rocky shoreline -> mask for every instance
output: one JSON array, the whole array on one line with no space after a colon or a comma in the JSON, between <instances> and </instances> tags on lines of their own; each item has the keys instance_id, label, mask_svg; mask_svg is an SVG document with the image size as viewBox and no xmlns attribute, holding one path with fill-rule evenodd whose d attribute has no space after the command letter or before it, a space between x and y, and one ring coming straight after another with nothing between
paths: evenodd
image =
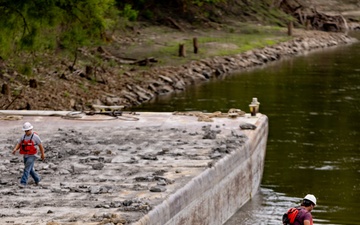
<instances>
[{"instance_id":1,"label":"rocky shoreline","mask_svg":"<svg viewBox=\"0 0 360 225\"><path fill-rule=\"evenodd\" d=\"M157 79L151 79L142 85L127 85L125 90L122 90L119 96L114 98L107 97L97 100L97 104L112 105L122 105L129 107L139 105L152 99L157 95L167 94L176 91L181 91L185 90L187 86L197 84L200 82L205 82L211 79L219 78L231 73L240 71L259 66L288 57L298 55L307 52L329 47L356 42L357 40L343 33L332 33L317 31L300 31L302 34L297 34L292 40L272 46L267 47L260 49L251 50L244 53L231 56L221 57L215 57L192 62L188 64L177 67L157 67L143 73L150 74L156 74ZM130 77L135 75L131 72L124 73Z\"/></svg>"}]
</instances>

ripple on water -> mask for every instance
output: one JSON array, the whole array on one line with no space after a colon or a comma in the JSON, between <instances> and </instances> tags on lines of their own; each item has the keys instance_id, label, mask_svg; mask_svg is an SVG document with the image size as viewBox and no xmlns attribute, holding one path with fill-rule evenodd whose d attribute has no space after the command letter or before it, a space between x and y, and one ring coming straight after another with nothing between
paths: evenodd
<instances>
[{"instance_id":1,"label":"ripple on water","mask_svg":"<svg viewBox=\"0 0 360 225\"><path fill-rule=\"evenodd\" d=\"M339 170L339 168L335 166L329 165L325 165L320 167L316 167L313 169L318 170L330 170L328 171L333 170Z\"/></svg>"}]
</instances>

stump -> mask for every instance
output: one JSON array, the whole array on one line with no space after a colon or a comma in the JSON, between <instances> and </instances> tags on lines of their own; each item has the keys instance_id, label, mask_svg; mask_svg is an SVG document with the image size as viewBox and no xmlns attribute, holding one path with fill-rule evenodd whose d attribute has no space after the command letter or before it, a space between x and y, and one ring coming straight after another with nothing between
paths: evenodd
<instances>
[{"instance_id":1,"label":"stump","mask_svg":"<svg viewBox=\"0 0 360 225\"><path fill-rule=\"evenodd\" d=\"M291 20L288 24L288 36L292 36L293 32L293 23Z\"/></svg>"},{"instance_id":2,"label":"stump","mask_svg":"<svg viewBox=\"0 0 360 225\"><path fill-rule=\"evenodd\" d=\"M306 25L305 26L306 30L310 30L311 28L311 22L308 18L306 21Z\"/></svg>"},{"instance_id":3,"label":"stump","mask_svg":"<svg viewBox=\"0 0 360 225\"><path fill-rule=\"evenodd\" d=\"M10 88L8 84L4 83L2 86L1 93L5 95L10 95Z\"/></svg>"},{"instance_id":4,"label":"stump","mask_svg":"<svg viewBox=\"0 0 360 225\"><path fill-rule=\"evenodd\" d=\"M195 36L193 39L193 44L194 54L197 54L198 52L198 47L199 49L198 44L198 40Z\"/></svg>"},{"instance_id":5,"label":"stump","mask_svg":"<svg viewBox=\"0 0 360 225\"><path fill-rule=\"evenodd\" d=\"M37 88L37 81L34 79L30 79L29 82L30 87L33 88Z\"/></svg>"},{"instance_id":6,"label":"stump","mask_svg":"<svg viewBox=\"0 0 360 225\"><path fill-rule=\"evenodd\" d=\"M90 66L87 65L85 69L85 72L88 77L91 77L89 76L93 75L93 68L94 67Z\"/></svg>"},{"instance_id":7,"label":"stump","mask_svg":"<svg viewBox=\"0 0 360 225\"><path fill-rule=\"evenodd\" d=\"M179 57L186 57L185 44L179 44Z\"/></svg>"}]
</instances>

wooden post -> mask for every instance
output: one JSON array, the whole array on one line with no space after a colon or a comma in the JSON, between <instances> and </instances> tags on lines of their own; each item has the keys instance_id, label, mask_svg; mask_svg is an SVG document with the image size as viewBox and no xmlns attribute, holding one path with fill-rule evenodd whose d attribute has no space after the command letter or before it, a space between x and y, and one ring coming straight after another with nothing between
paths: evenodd
<instances>
[{"instance_id":1,"label":"wooden post","mask_svg":"<svg viewBox=\"0 0 360 225\"><path fill-rule=\"evenodd\" d=\"M195 36L193 39L193 44L194 54L197 54L198 52L198 40Z\"/></svg>"},{"instance_id":2,"label":"wooden post","mask_svg":"<svg viewBox=\"0 0 360 225\"><path fill-rule=\"evenodd\" d=\"M10 88L8 84L4 83L2 86L1 93L5 95L10 95Z\"/></svg>"},{"instance_id":3,"label":"wooden post","mask_svg":"<svg viewBox=\"0 0 360 225\"><path fill-rule=\"evenodd\" d=\"M91 80L92 80L92 77L94 69L92 66L87 65L85 68L85 75L86 79ZM94 77L94 78L96 82L96 77Z\"/></svg>"},{"instance_id":4,"label":"wooden post","mask_svg":"<svg viewBox=\"0 0 360 225\"><path fill-rule=\"evenodd\" d=\"M311 22L308 18L306 21L306 30L310 30L311 26Z\"/></svg>"},{"instance_id":5,"label":"wooden post","mask_svg":"<svg viewBox=\"0 0 360 225\"><path fill-rule=\"evenodd\" d=\"M93 67L88 65L87 65L85 69L85 72L87 76L91 76L93 73Z\"/></svg>"},{"instance_id":6,"label":"wooden post","mask_svg":"<svg viewBox=\"0 0 360 225\"><path fill-rule=\"evenodd\" d=\"M185 44L179 44L179 57L186 57Z\"/></svg>"},{"instance_id":7,"label":"wooden post","mask_svg":"<svg viewBox=\"0 0 360 225\"><path fill-rule=\"evenodd\" d=\"M291 20L288 25L288 36L292 36L293 32L293 23Z\"/></svg>"},{"instance_id":8,"label":"wooden post","mask_svg":"<svg viewBox=\"0 0 360 225\"><path fill-rule=\"evenodd\" d=\"M30 79L29 82L29 86L32 88L37 88L37 80L35 79Z\"/></svg>"}]
</instances>

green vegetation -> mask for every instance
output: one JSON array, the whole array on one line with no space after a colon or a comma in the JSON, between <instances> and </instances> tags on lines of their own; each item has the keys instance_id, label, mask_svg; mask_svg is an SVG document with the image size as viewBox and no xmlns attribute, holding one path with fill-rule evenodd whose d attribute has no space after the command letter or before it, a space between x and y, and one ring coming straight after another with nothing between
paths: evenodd
<instances>
[{"instance_id":1,"label":"green vegetation","mask_svg":"<svg viewBox=\"0 0 360 225\"><path fill-rule=\"evenodd\" d=\"M270 6L266 0L260 1L255 1L258 3L248 3L248 1L235 0L231 1L217 0L172 0L168 1L160 0L92 0L36 0L32 1L14 0L2 0L0 3L0 25L1 29L0 36L0 56L5 57L19 51L40 51L48 49L75 49L81 46L93 44L104 39L106 31L112 30L119 24L126 24L127 21L136 21L140 17L154 20L153 22L161 17L166 17L166 14L174 13L179 17L186 19L189 13L197 13L210 19L214 14L211 9L215 10L219 9L226 10L227 5L236 4L240 6L246 6L243 11L248 13L264 15L277 23L281 23L277 19L285 17L274 9L269 10ZM207 7L205 11L200 6Z\"/></svg>"},{"instance_id":2,"label":"green vegetation","mask_svg":"<svg viewBox=\"0 0 360 225\"><path fill-rule=\"evenodd\" d=\"M20 73L28 76L32 74L32 66L29 64L23 64L19 69L19 71Z\"/></svg>"},{"instance_id":3,"label":"green vegetation","mask_svg":"<svg viewBox=\"0 0 360 225\"><path fill-rule=\"evenodd\" d=\"M268 0L255 1L237 0L132 0L35 0L31 1L17 0L0 0L0 57L4 59L13 59L14 65L23 75L32 76L31 67L44 62L46 58L39 60L39 55L56 53L58 57L69 59L76 65L80 59L79 49L85 46L96 46L108 44L111 40L111 36L115 34L121 36L133 28L138 21L143 20L155 24L159 22L169 27L173 27L170 18L174 21L185 21L191 24L202 27L204 23L215 22L222 23L221 15L225 14L238 20L248 17L248 19L278 26L285 26L285 22L289 21L289 17L279 10L272 7L272 1ZM155 48L151 56L159 58L164 65L177 60L177 64L207 56L236 54L255 47L261 47L276 43L279 39L269 43L269 39L275 38L277 28L261 29L255 25L245 23L240 27L224 27L230 34L220 37L199 37L199 42L202 46L199 55L191 54L192 41L190 36L184 42L189 53L186 59L179 58L177 55L179 40L170 41L160 48ZM225 48L220 51L214 52L207 51L203 46L210 42L231 43L238 48ZM148 40L147 46L154 45L153 40ZM107 66L113 67L116 62L110 61ZM175 29L167 29L170 34ZM103 63L93 62L98 66ZM165 31L160 29L160 34Z\"/></svg>"},{"instance_id":4,"label":"green vegetation","mask_svg":"<svg viewBox=\"0 0 360 225\"><path fill-rule=\"evenodd\" d=\"M83 83L81 83L80 82L79 87L84 93L88 93L89 91L88 87Z\"/></svg>"},{"instance_id":5,"label":"green vegetation","mask_svg":"<svg viewBox=\"0 0 360 225\"><path fill-rule=\"evenodd\" d=\"M124 8L121 12L120 15L124 18L128 19L130 21L136 21L136 20L138 16L138 11L134 10L130 4L125 4Z\"/></svg>"},{"instance_id":6,"label":"green vegetation","mask_svg":"<svg viewBox=\"0 0 360 225\"><path fill-rule=\"evenodd\" d=\"M185 37L180 40L171 39L155 48L156 42L148 41L143 48L152 49L152 51L148 50L147 54L158 59L162 65L176 65L185 63L194 60L200 60L207 57L232 55L239 54L255 48L261 48L289 40L291 37L287 36L287 29L271 26L262 26L247 24L242 24L235 29L234 27L229 27L223 28L228 30L228 32L217 32L204 30L201 34L195 34L198 40L199 48L198 54L193 54L193 41L192 37ZM186 51L186 57L178 57L179 44L184 44ZM161 32L160 29L158 32L165 34L165 31Z\"/></svg>"},{"instance_id":7,"label":"green vegetation","mask_svg":"<svg viewBox=\"0 0 360 225\"><path fill-rule=\"evenodd\" d=\"M59 48L72 48L88 44L92 41L99 40L104 33L106 29L110 28L116 15L115 4L114 0L36 0L32 1L14 0L4 0L0 2L0 25L1 29L0 36L0 55L5 58L19 51L27 51L31 52Z\"/></svg>"},{"instance_id":8,"label":"green vegetation","mask_svg":"<svg viewBox=\"0 0 360 225\"><path fill-rule=\"evenodd\" d=\"M70 95L68 91L64 91L63 97L64 95L65 98L69 98L70 96Z\"/></svg>"}]
</instances>

